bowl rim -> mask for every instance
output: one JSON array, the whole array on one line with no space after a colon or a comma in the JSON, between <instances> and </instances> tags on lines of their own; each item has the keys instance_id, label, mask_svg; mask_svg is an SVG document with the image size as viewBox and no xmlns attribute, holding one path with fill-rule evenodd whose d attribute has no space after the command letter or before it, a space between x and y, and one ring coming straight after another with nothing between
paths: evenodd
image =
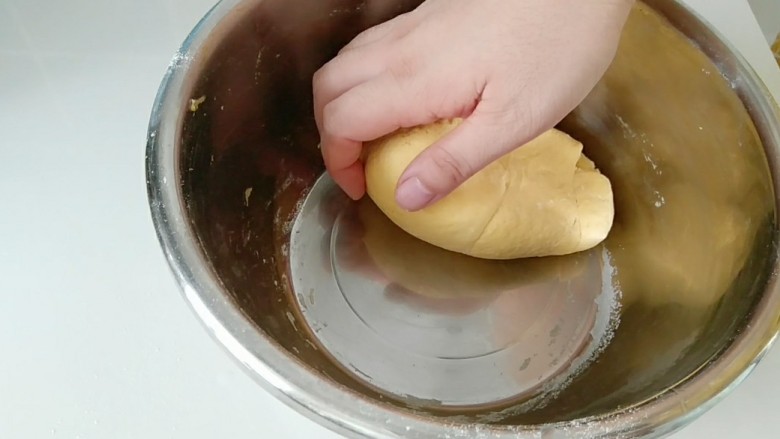
<instances>
[{"instance_id":1,"label":"bowl rim","mask_svg":"<svg viewBox=\"0 0 780 439\"><path fill-rule=\"evenodd\" d=\"M753 311L750 325L719 355L697 373L640 405L597 416L543 425L513 426L453 423L444 419L436 420L377 404L356 392L321 377L311 368L287 352L242 314L227 296L201 250L187 217L180 184L177 151L188 92L194 81L188 74L193 67L200 68L213 30L226 28L229 20L238 20L264 0L222 0L211 8L195 26L171 61L159 87L152 109L148 128L145 165L148 202L155 230L168 264L184 297L212 337L268 392L298 412L332 430L351 437L380 438L434 438L446 433L452 438L519 438L553 434L557 437L590 437L622 435L658 437L676 431L711 408L746 378L773 344L780 329L780 285L778 281L778 247L773 248L773 268L765 288L765 293ZM780 210L780 110L757 74L733 46L697 13L677 0L644 0L645 4L659 13L713 61L741 99L759 132L770 169L776 210Z\"/></svg>"}]
</instances>

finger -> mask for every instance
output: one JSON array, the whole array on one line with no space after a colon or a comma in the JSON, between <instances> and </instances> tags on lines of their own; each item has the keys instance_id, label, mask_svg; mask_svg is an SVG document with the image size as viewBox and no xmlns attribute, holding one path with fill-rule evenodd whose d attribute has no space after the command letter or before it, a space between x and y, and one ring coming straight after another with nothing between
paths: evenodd
<instances>
[{"instance_id":1,"label":"finger","mask_svg":"<svg viewBox=\"0 0 780 439\"><path fill-rule=\"evenodd\" d=\"M493 113L488 112L478 106L471 116L462 122L457 128L437 142L429 147L413 160L401 176L396 191L396 200L401 207L409 211L419 210L441 199L480 170L517 147L531 140L538 134L534 128L517 120L501 120Z\"/></svg>"},{"instance_id":2,"label":"finger","mask_svg":"<svg viewBox=\"0 0 780 439\"><path fill-rule=\"evenodd\" d=\"M441 119L470 114L480 91L476 88L458 88L441 80L439 75L421 73L411 64L401 62L400 66L388 71L347 91L324 107L322 111L322 151L326 166L340 186L354 198L362 196L365 191L365 178L362 172L362 167L350 170L349 176L341 170L353 167L355 163L359 163L363 142L373 140L403 127L410 127L430 123Z\"/></svg>"},{"instance_id":3,"label":"finger","mask_svg":"<svg viewBox=\"0 0 780 439\"><path fill-rule=\"evenodd\" d=\"M358 161L347 167L330 173L335 182L339 185L350 198L354 200L359 200L364 196L366 191L365 184L365 176L362 162Z\"/></svg>"},{"instance_id":4,"label":"finger","mask_svg":"<svg viewBox=\"0 0 780 439\"><path fill-rule=\"evenodd\" d=\"M388 53L382 51L356 50L339 55L326 64L313 75L313 96L315 120L321 132L322 111L325 106L351 88L380 74L385 70L388 63Z\"/></svg>"},{"instance_id":5,"label":"finger","mask_svg":"<svg viewBox=\"0 0 780 439\"><path fill-rule=\"evenodd\" d=\"M430 113L423 110L425 100L419 95L420 88L410 76L403 79L396 75L386 73L350 89L324 107L322 111L322 126L321 130L322 152L326 167L336 183L353 199L361 198L365 192L365 178L360 160L363 142L378 138L393 131L402 126L412 126L435 120Z\"/></svg>"},{"instance_id":6,"label":"finger","mask_svg":"<svg viewBox=\"0 0 780 439\"><path fill-rule=\"evenodd\" d=\"M334 138L323 136L322 149L322 154L326 168L333 179L347 194L349 197L356 200L361 198L365 192L365 180L363 166L360 160L360 156L362 148L362 142L352 140L343 138Z\"/></svg>"},{"instance_id":7,"label":"finger","mask_svg":"<svg viewBox=\"0 0 780 439\"><path fill-rule=\"evenodd\" d=\"M326 105L323 111L323 129L329 138L345 138L360 141L373 140L403 127L409 127L435 121L441 116L429 110L425 80L418 77L423 75L408 74L404 77L388 72L354 87Z\"/></svg>"}]
</instances>

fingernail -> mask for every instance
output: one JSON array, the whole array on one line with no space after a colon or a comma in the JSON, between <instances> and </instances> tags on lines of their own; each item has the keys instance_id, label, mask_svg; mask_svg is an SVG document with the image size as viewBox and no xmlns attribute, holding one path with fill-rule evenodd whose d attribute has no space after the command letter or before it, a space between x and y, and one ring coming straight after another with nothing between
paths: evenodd
<instances>
[{"instance_id":1,"label":"fingernail","mask_svg":"<svg viewBox=\"0 0 780 439\"><path fill-rule=\"evenodd\" d=\"M415 177L411 177L402 182L397 189L396 194L396 199L399 205L404 209L408 211L415 211L424 207L428 204L435 198L435 194L423 184L419 178Z\"/></svg>"}]
</instances>

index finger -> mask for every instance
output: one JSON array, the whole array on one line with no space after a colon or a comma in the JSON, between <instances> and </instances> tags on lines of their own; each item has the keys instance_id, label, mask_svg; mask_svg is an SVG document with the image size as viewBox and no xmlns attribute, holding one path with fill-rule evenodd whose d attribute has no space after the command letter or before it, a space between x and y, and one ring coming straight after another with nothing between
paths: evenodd
<instances>
[{"instance_id":1,"label":"index finger","mask_svg":"<svg viewBox=\"0 0 780 439\"><path fill-rule=\"evenodd\" d=\"M333 179L347 194L351 198L355 200L360 199L365 193L365 179L363 165L360 159L362 148L362 142L352 140L333 136L323 135L321 146L323 159L327 170Z\"/></svg>"}]
</instances>

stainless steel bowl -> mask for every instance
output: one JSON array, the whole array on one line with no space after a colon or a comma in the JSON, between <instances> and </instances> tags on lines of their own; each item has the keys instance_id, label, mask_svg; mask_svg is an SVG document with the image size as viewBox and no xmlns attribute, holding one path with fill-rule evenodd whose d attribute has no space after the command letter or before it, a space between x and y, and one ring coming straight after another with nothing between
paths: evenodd
<instances>
[{"instance_id":1,"label":"stainless steel bowl","mask_svg":"<svg viewBox=\"0 0 780 439\"><path fill-rule=\"evenodd\" d=\"M373 2L353 0L223 0L197 25L170 66L154 104L147 147L147 181L152 215L164 251L188 302L218 341L270 392L304 414L349 437L418 438L617 437L662 436L683 426L716 402L747 375L774 339L780 325L780 292L776 280L779 128L778 110L754 73L727 44L693 13L673 0L639 2L631 15L615 62L596 89L559 127L585 143L586 152L614 183L616 223L605 243L592 251L566 257L504 262L479 261L426 246L393 227L369 202L350 203L324 175L311 108L311 74L361 30L414 7L420 0Z\"/></svg>"}]
</instances>

